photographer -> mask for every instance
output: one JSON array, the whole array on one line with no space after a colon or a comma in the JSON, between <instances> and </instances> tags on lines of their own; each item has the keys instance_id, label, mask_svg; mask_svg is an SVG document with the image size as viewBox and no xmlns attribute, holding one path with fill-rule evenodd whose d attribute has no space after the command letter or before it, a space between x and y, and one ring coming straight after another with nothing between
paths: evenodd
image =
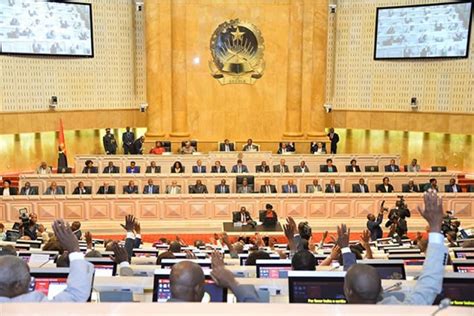
<instances>
[{"instance_id":1,"label":"photographer","mask_svg":"<svg viewBox=\"0 0 474 316\"><path fill-rule=\"evenodd\" d=\"M388 208L384 208L384 205L385 201L383 201L381 205L380 209L378 213L377 218L371 213L370 212L367 216L368 221L367 222L367 227L370 232L371 240L374 241L378 239L383 237L383 232L380 226L383 220L383 213L388 210Z\"/></svg>"},{"instance_id":2,"label":"photographer","mask_svg":"<svg viewBox=\"0 0 474 316\"><path fill-rule=\"evenodd\" d=\"M34 213L30 213L30 215L26 209L22 210L20 210L20 215L19 220L20 218L21 222L14 225L14 229L16 228L20 231L20 235L23 236L27 236L32 240L36 240L37 238L38 225L37 222L37 215Z\"/></svg>"},{"instance_id":3,"label":"photographer","mask_svg":"<svg viewBox=\"0 0 474 316\"><path fill-rule=\"evenodd\" d=\"M388 221L386 222L385 227L390 227L391 231L389 235L390 237L397 235L401 238L407 235L408 228L406 218L412 216L404 200L403 196L398 196L399 198L394 209L390 210L388 217Z\"/></svg>"}]
</instances>

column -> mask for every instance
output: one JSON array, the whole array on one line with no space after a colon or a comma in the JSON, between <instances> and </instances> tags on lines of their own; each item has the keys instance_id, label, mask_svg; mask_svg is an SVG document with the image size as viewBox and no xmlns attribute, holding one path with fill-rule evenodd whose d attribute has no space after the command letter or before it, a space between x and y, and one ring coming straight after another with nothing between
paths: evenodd
<instances>
[{"instance_id":1,"label":"column","mask_svg":"<svg viewBox=\"0 0 474 316\"><path fill-rule=\"evenodd\" d=\"M326 114L323 106L325 102L326 98L327 50L328 26L328 0L317 0L314 5L313 43L313 71L312 94L312 98L310 114L310 123L307 135L311 137L325 136L325 124Z\"/></svg>"},{"instance_id":2,"label":"column","mask_svg":"<svg viewBox=\"0 0 474 316\"><path fill-rule=\"evenodd\" d=\"M175 137L189 137L187 117L187 105L186 48L186 0L172 0L171 5L171 14L172 24L171 29L172 55L172 131L170 136Z\"/></svg>"},{"instance_id":3,"label":"column","mask_svg":"<svg viewBox=\"0 0 474 316\"><path fill-rule=\"evenodd\" d=\"M292 0L290 3L290 19L289 40L288 63L287 101L286 110L286 126L284 136L289 137L299 137L303 136L301 125L302 95L302 80L303 24L303 0Z\"/></svg>"},{"instance_id":4,"label":"column","mask_svg":"<svg viewBox=\"0 0 474 316\"><path fill-rule=\"evenodd\" d=\"M154 0L145 0L145 25L146 47L146 60L147 100L148 105L147 114L147 137L163 137L164 135L162 123L162 111L161 90L159 73L160 69L160 48L159 15L159 5L160 1Z\"/></svg>"}]
</instances>

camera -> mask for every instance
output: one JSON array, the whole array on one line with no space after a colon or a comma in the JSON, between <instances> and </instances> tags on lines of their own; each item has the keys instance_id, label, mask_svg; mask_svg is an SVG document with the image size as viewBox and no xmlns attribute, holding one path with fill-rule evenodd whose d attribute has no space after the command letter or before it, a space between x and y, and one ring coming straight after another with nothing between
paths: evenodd
<instances>
[{"instance_id":1,"label":"camera","mask_svg":"<svg viewBox=\"0 0 474 316\"><path fill-rule=\"evenodd\" d=\"M19 217L23 224L24 225L25 225L29 224L30 220L29 213L28 215L28 210L26 208L23 208L19 209L19 211L20 216Z\"/></svg>"},{"instance_id":2,"label":"camera","mask_svg":"<svg viewBox=\"0 0 474 316\"><path fill-rule=\"evenodd\" d=\"M454 222L458 220L457 218L453 216L453 211L447 211L445 216L443 217L443 221L441 226L441 230L444 236L446 236L450 231L457 233L458 229L458 224L457 226Z\"/></svg>"}]
</instances>

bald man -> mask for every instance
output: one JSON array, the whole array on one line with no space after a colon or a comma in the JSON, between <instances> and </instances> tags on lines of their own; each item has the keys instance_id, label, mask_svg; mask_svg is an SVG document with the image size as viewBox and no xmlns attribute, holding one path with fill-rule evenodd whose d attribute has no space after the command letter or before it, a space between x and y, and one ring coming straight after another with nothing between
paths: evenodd
<instances>
[{"instance_id":1,"label":"bald man","mask_svg":"<svg viewBox=\"0 0 474 316\"><path fill-rule=\"evenodd\" d=\"M92 264L84 260L84 255L80 251L79 244L69 225L65 224L63 220L58 220L53 223L53 229L57 238L64 249L68 251L70 263L70 270L67 281L67 288L55 296L51 301L58 302L86 302L91 294L92 281L94 269ZM13 256L4 256L0 258L0 303L21 302L47 302L49 298L42 293L35 291L29 293L29 288L31 279L29 267L21 258Z\"/></svg>"},{"instance_id":2,"label":"bald man","mask_svg":"<svg viewBox=\"0 0 474 316\"><path fill-rule=\"evenodd\" d=\"M444 274L444 264L448 255L448 250L444 244L444 237L440 232L444 214L441 199L437 197L436 192L427 192L424 196L424 201L425 209L421 210L418 206L418 211L427 221L429 225L429 241L422 272L414 288L408 293L404 293L403 300L400 300L393 295L383 295L380 276L375 268L367 265L355 264L350 267L345 277L344 290L345 296L348 302L352 304L394 304L417 305L432 305L438 293L441 294Z\"/></svg>"},{"instance_id":3,"label":"bald man","mask_svg":"<svg viewBox=\"0 0 474 316\"><path fill-rule=\"evenodd\" d=\"M196 263L189 261L183 261L173 265L170 275L170 281L171 297L170 302L201 302L204 295L204 287L205 277L202 268Z\"/></svg>"}]
</instances>

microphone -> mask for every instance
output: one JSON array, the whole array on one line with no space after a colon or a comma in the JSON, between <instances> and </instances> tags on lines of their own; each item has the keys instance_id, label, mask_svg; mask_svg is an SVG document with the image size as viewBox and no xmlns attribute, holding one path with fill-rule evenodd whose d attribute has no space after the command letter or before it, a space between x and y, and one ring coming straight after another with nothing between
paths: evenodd
<instances>
[{"instance_id":1,"label":"microphone","mask_svg":"<svg viewBox=\"0 0 474 316\"><path fill-rule=\"evenodd\" d=\"M434 316L439 312L444 309L448 308L450 306L451 300L449 298L445 298L441 300L439 306L438 304L438 308L430 315L433 316Z\"/></svg>"},{"instance_id":2,"label":"microphone","mask_svg":"<svg viewBox=\"0 0 474 316\"><path fill-rule=\"evenodd\" d=\"M382 290L385 292L395 291L400 289L402 284L402 282L398 282Z\"/></svg>"}]
</instances>

